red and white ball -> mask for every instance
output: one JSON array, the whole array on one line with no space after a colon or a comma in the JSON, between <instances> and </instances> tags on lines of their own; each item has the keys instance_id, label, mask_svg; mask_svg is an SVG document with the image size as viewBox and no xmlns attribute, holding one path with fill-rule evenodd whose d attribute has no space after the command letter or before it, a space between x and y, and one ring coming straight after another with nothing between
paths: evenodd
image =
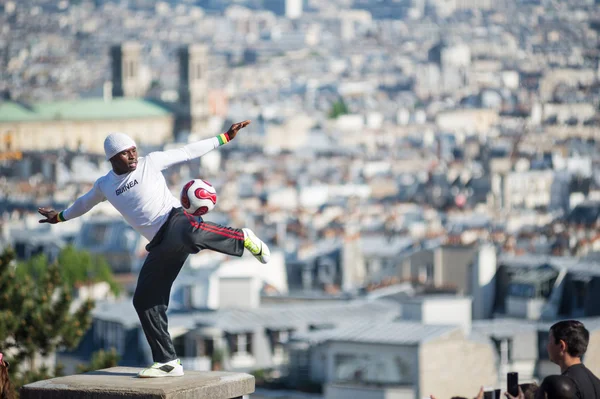
<instances>
[{"instance_id":1,"label":"red and white ball","mask_svg":"<svg viewBox=\"0 0 600 399\"><path fill-rule=\"evenodd\" d=\"M215 207L217 200L217 194L215 188L209 183L201 179L194 179L185 184L180 195L180 201L183 208L187 213L197 216L205 215Z\"/></svg>"}]
</instances>

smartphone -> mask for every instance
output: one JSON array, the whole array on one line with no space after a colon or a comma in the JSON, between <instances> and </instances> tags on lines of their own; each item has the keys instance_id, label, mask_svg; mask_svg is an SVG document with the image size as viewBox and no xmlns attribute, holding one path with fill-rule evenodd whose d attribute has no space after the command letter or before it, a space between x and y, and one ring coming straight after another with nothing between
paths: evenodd
<instances>
[{"instance_id":1,"label":"smartphone","mask_svg":"<svg viewBox=\"0 0 600 399\"><path fill-rule=\"evenodd\" d=\"M507 375L507 392L514 397L517 397L519 392L518 373L516 372L508 372Z\"/></svg>"}]
</instances>

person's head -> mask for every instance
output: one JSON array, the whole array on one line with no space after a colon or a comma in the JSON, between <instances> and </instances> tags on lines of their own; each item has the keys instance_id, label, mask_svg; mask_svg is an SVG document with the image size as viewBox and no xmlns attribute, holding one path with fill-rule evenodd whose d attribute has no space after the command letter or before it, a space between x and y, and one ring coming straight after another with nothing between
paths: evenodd
<instances>
[{"instance_id":1,"label":"person's head","mask_svg":"<svg viewBox=\"0 0 600 399\"><path fill-rule=\"evenodd\" d=\"M564 361L564 359L577 358L581 358L586 352L589 340L589 332L580 321L573 320L559 321L550 327L547 349L551 361L558 364Z\"/></svg>"},{"instance_id":2,"label":"person's head","mask_svg":"<svg viewBox=\"0 0 600 399\"><path fill-rule=\"evenodd\" d=\"M110 161L114 172L117 174L124 174L133 171L137 168L138 157L137 154L137 147L135 141L125 134L121 133L111 133L106 138L104 142L104 147L106 159Z\"/></svg>"},{"instance_id":3,"label":"person's head","mask_svg":"<svg viewBox=\"0 0 600 399\"><path fill-rule=\"evenodd\" d=\"M545 378L540 386L540 390L545 394L545 398L550 399L573 399L577 398L577 387L574 381L569 376L556 375L552 375Z\"/></svg>"}]
</instances>

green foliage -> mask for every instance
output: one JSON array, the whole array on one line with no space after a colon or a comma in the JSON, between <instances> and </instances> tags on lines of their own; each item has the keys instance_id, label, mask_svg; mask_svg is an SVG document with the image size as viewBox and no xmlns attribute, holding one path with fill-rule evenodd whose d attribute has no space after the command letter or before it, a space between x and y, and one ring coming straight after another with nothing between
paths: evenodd
<instances>
[{"instance_id":1,"label":"green foliage","mask_svg":"<svg viewBox=\"0 0 600 399\"><path fill-rule=\"evenodd\" d=\"M59 265L61 279L68 287L74 287L77 285L92 282L99 282L103 281L108 283L114 295L118 295L120 291L119 285L115 282L111 268L103 257L97 255L93 255L86 251L80 251L71 246L68 246L61 250L57 261ZM40 255L31 258L27 261L20 264L16 271L17 275L20 277L30 276L37 280L46 270L48 262L45 256Z\"/></svg>"},{"instance_id":2,"label":"green foliage","mask_svg":"<svg viewBox=\"0 0 600 399\"><path fill-rule=\"evenodd\" d=\"M225 355L225 351L221 348L220 348L216 347L218 348L214 348L211 358L212 362L221 364L223 362Z\"/></svg>"},{"instance_id":3,"label":"green foliage","mask_svg":"<svg viewBox=\"0 0 600 399\"><path fill-rule=\"evenodd\" d=\"M252 374L255 378L257 382L264 382L267 378L268 374L267 370L263 369L259 369L251 371L251 376Z\"/></svg>"},{"instance_id":4,"label":"green foliage","mask_svg":"<svg viewBox=\"0 0 600 399\"><path fill-rule=\"evenodd\" d=\"M329 113L329 118L334 119L338 118L341 115L348 114L349 112L348 108L343 99L341 98L332 104L332 107Z\"/></svg>"},{"instance_id":5,"label":"green foliage","mask_svg":"<svg viewBox=\"0 0 600 399\"><path fill-rule=\"evenodd\" d=\"M14 262L14 252L9 249L0 254L0 337L7 337L10 332L15 330L18 326L20 321L20 317L24 312L24 303L22 299L27 296L28 286L23 286L23 284L15 279ZM0 351L5 346L1 345Z\"/></svg>"},{"instance_id":6,"label":"green foliage","mask_svg":"<svg viewBox=\"0 0 600 399\"><path fill-rule=\"evenodd\" d=\"M25 267L31 273L23 273L21 266L14 263L15 255L13 249L6 249L0 256L0 351L11 355L9 360L11 364L10 372L17 387L27 383L51 377L50 371L36 364L36 356L46 356L60 349L74 349L90 326L93 301L84 301L75 311L71 310L72 301L71 292L73 287L63 282L58 261L48 265L44 257L38 257L27 262ZM28 366L26 370L18 371L24 365Z\"/></svg>"},{"instance_id":7,"label":"green foliage","mask_svg":"<svg viewBox=\"0 0 600 399\"><path fill-rule=\"evenodd\" d=\"M77 368L78 373L83 373L117 366L120 358L115 348L112 348L108 351L100 350L94 353L91 360L89 364L85 365L78 365Z\"/></svg>"}]
</instances>

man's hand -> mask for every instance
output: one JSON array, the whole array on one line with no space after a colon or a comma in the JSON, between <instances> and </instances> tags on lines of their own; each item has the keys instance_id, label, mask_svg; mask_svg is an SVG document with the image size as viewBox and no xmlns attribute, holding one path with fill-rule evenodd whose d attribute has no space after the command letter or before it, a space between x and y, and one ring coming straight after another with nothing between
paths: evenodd
<instances>
[{"instance_id":1,"label":"man's hand","mask_svg":"<svg viewBox=\"0 0 600 399\"><path fill-rule=\"evenodd\" d=\"M520 386L518 388L518 394L515 398L515 396L513 396L507 392L505 392L505 396L509 399L524 399L525 397L525 396Z\"/></svg>"},{"instance_id":2,"label":"man's hand","mask_svg":"<svg viewBox=\"0 0 600 399\"><path fill-rule=\"evenodd\" d=\"M233 124L229 129L227 132L228 136L231 141L237 135L238 131L247 126L252 122L249 120L245 120L245 121Z\"/></svg>"},{"instance_id":3,"label":"man's hand","mask_svg":"<svg viewBox=\"0 0 600 399\"><path fill-rule=\"evenodd\" d=\"M38 212L43 216L46 218L44 219L39 220L39 223L46 223L55 224L59 222L58 217L58 211L57 213L54 209L46 208L38 208Z\"/></svg>"}]
</instances>

